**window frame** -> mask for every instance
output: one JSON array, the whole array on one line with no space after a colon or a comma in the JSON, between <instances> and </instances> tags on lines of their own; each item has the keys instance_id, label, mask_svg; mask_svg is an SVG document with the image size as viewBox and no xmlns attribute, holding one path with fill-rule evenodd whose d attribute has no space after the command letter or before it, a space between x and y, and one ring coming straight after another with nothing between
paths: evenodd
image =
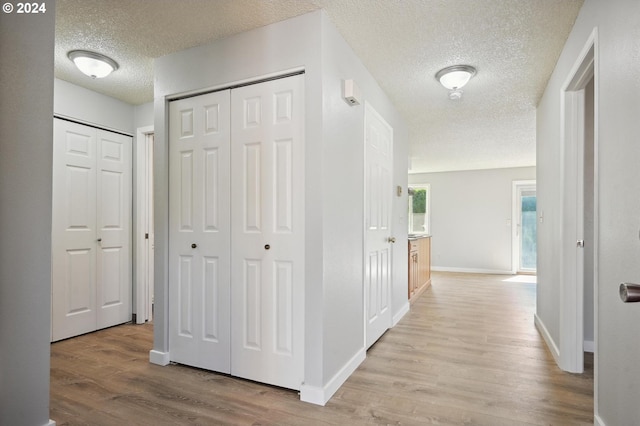
<instances>
[{"instance_id":1,"label":"window frame","mask_svg":"<svg viewBox=\"0 0 640 426\"><path fill-rule=\"evenodd\" d=\"M428 183L417 183L415 184L410 184L408 187L410 191L408 193L408 205L407 209L408 215L407 227L409 235L431 235L431 185ZM418 232L413 231L414 226L413 207L413 197L412 190L417 190L423 189L426 191L425 204L425 210L424 231Z\"/></svg>"}]
</instances>

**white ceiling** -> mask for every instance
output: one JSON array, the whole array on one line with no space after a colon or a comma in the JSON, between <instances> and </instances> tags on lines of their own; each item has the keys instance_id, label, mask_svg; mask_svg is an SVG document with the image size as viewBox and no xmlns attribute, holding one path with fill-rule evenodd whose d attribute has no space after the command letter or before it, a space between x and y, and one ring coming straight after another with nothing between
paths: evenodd
<instances>
[{"instance_id":1,"label":"white ceiling","mask_svg":"<svg viewBox=\"0 0 640 426\"><path fill-rule=\"evenodd\" d=\"M535 165L535 109L584 0L162 0L58 0L56 4L56 77L135 105L153 100L153 59L171 53L322 8L326 11L340 32L394 103L407 122L410 133L410 173L529 166ZM120 64L120 69L105 79L93 80L81 74L65 56L72 49L93 50L110 56ZM479 72L465 88L462 100L452 102L433 76L440 68L456 64L474 65Z\"/></svg>"}]
</instances>

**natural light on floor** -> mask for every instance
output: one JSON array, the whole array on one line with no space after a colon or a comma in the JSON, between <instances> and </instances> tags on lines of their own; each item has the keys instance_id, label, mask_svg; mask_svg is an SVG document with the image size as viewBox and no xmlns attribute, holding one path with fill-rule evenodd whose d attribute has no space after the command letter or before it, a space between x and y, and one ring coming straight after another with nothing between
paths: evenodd
<instances>
[{"instance_id":1,"label":"natural light on floor","mask_svg":"<svg viewBox=\"0 0 640 426\"><path fill-rule=\"evenodd\" d=\"M537 276L533 275L515 275L501 281L505 282L509 282L528 283L533 283L533 284L537 283Z\"/></svg>"}]
</instances>

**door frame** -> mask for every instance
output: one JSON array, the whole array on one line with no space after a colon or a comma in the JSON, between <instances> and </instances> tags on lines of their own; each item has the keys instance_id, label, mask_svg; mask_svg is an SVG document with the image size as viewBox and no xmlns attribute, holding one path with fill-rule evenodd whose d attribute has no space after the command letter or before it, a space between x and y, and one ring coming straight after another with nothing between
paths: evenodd
<instances>
[{"instance_id":1,"label":"door frame","mask_svg":"<svg viewBox=\"0 0 640 426\"><path fill-rule=\"evenodd\" d=\"M520 239L519 224L521 216L521 205L520 201L522 191L527 190L536 190L536 180L518 180L512 182L512 218L511 222L512 226L512 274L523 273L534 273L537 271L522 270L520 263Z\"/></svg>"},{"instance_id":2,"label":"door frame","mask_svg":"<svg viewBox=\"0 0 640 426\"><path fill-rule=\"evenodd\" d=\"M598 186L598 89L599 85L598 64L598 28L594 28L561 89L561 156L561 215L562 221L560 229L561 252L560 328L559 355L559 365L563 370L574 373L582 373L584 368L584 251L577 242L584 239L584 162L583 158L585 139L585 88L593 77L594 83L594 133L593 137L594 153L594 217L593 242L586 242L593 244L594 268L594 344L597 366L598 324L598 236L599 218L598 205L599 201ZM594 400L597 401L597 384L595 388ZM597 367L593 378L597 382Z\"/></svg>"},{"instance_id":3,"label":"door frame","mask_svg":"<svg viewBox=\"0 0 640 426\"><path fill-rule=\"evenodd\" d=\"M153 295L154 291L153 278L154 259L153 252L154 237L153 224L153 191L148 190L149 186L153 184L153 148L149 136L154 134L154 126L137 127L135 142L134 174L135 178L134 229L133 237L134 247L134 270L135 324L142 324L153 319ZM149 238L144 238L145 234L149 234Z\"/></svg>"}]
</instances>

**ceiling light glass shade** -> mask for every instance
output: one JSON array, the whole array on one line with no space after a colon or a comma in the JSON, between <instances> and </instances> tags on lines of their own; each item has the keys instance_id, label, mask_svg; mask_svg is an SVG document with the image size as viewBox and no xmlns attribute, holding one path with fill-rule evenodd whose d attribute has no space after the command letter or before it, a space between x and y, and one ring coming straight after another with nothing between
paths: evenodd
<instances>
[{"instance_id":1,"label":"ceiling light glass shade","mask_svg":"<svg viewBox=\"0 0 640 426\"><path fill-rule=\"evenodd\" d=\"M84 74L93 78L103 78L119 68L118 64L112 59L106 56L93 52L81 50L73 50L68 53L68 57L72 60L78 69Z\"/></svg>"},{"instance_id":2,"label":"ceiling light glass shade","mask_svg":"<svg viewBox=\"0 0 640 426\"><path fill-rule=\"evenodd\" d=\"M467 65L455 65L442 69L436 73L436 79L446 88L454 91L461 88L467 84L471 78L476 73L476 69L474 67Z\"/></svg>"}]
</instances>

